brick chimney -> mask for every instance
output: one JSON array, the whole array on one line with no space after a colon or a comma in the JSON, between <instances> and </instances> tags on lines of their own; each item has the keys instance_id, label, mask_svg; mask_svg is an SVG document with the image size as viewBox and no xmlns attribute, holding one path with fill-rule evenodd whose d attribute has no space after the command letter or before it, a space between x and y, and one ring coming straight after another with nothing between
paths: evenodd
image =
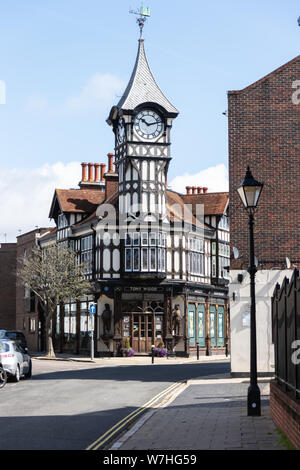
<instances>
[{"instance_id":1,"label":"brick chimney","mask_svg":"<svg viewBox=\"0 0 300 470\"><path fill-rule=\"evenodd\" d=\"M114 193L118 192L119 186L119 178L118 174L114 170L114 155L113 153L109 153L107 154L108 160L108 171L104 174L105 182L105 198L106 200L110 198Z\"/></svg>"}]
</instances>

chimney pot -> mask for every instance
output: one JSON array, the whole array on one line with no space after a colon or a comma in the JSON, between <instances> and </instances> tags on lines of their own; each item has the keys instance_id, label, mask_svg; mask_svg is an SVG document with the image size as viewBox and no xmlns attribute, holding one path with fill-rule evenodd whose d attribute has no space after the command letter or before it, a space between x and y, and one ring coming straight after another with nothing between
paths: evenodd
<instances>
[{"instance_id":1,"label":"chimney pot","mask_svg":"<svg viewBox=\"0 0 300 470\"><path fill-rule=\"evenodd\" d=\"M104 180L104 176L106 169L106 164L102 163L100 164L101 170L101 176L100 178L103 183Z\"/></svg>"},{"instance_id":2,"label":"chimney pot","mask_svg":"<svg viewBox=\"0 0 300 470\"><path fill-rule=\"evenodd\" d=\"M202 193L202 187L197 187L197 191L199 195L200 194Z\"/></svg>"},{"instance_id":3,"label":"chimney pot","mask_svg":"<svg viewBox=\"0 0 300 470\"><path fill-rule=\"evenodd\" d=\"M94 179L95 182L99 182L100 180L100 165L99 163L95 163L94 166L95 170Z\"/></svg>"},{"instance_id":4,"label":"chimney pot","mask_svg":"<svg viewBox=\"0 0 300 470\"><path fill-rule=\"evenodd\" d=\"M206 194L208 190L208 188L207 187L203 187L203 193Z\"/></svg>"},{"instance_id":5,"label":"chimney pot","mask_svg":"<svg viewBox=\"0 0 300 470\"><path fill-rule=\"evenodd\" d=\"M91 182L93 181L93 167L94 167L93 163L88 163L88 181Z\"/></svg>"},{"instance_id":6,"label":"chimney pot","mask_svg":"<svg viewBox=\"0 0 300 470\"><path fill-rule=\"evenodd\" d=\"M196 188L194 185L192 188L192 194L196 194Z\"/></svg>"},{"instance_id":7,"label":"chimney pot","mask_svg":"<svg viewBox=\"0 0 300 470\"><path fill-rule=\"evenodd\" d=\"M191 187L190 186L186 186L186 194L191 194Z\"/></svg>"},{"instance_id":8,"label":"chimney pot","mask_svg":"<svg viewBox=\"0 0 300 470\"><path fill-rule=\"evenodd\" d=\"M83 162L82 164L81 162L82 170L82 179L83 183L85 181L87 181L87 163Z\"/></svg>"},{"instance_id":9,"label":"chimney pot","mask_svg":"<svg viewBox=\"0 0 300 470\"><path fill-rule=\"evenodd\" d=\"M113 164L113 159L114 155L113 153L109 153L107 154L108 158L108 173L114 173Z\"/></svg>"}]
</instances>

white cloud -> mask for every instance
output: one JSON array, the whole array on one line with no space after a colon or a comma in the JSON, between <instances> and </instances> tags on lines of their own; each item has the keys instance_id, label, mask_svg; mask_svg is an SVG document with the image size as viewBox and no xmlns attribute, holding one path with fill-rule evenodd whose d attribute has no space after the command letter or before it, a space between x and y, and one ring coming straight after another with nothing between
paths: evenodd
<instances>
[{"instance_id":1,"label":"white cloud","mask_svg":"<svg viewBox=\"0 0 300 470\"><path fill-rule=\"evenodd\" d=\"M29 169L22 168L12 169L6 169L0 168L0 191L1 195L0 206L1 219L0 228L0 243L5 241L5 233L7 242L15 242L15 237L19 235L19 228L24 234L28 231L33 230L35 226L44 227L52 226L54 224L48 218L51 203L55 188L76 188L81 178L81 168L79 162L71 162L67 164L59 162L52 165L46 164L39 168Z\"/></svg>"},{"instance_id":2,"label":"white cloud","mask_svg":"<svg viewBox=\"0 0 300 470\"><path fill-rule=\"evenodd\" d=\"M101 112L110 107L111 103L115 103L119 100L118 96L120 96L124 90L126 85L121 79L114 75L108 73L104 74L96 73L88 78L86 82L81 89L76 95L68 97L60 103L52 103L44 96L37 93L32 95L27 98L23 106L23 111L27 113L41 113L46 112L53 114L66 115L81 114L89 112Z\"/></svg>"},{"instance_id":3,"label":"white cloud","mask_svg":"<svg viewBox=\"0 0 300 470\"><path fill-rule=\"evenodd\" d=\"M48 109L48 102L47 100L44 96L37 94L28 97L24 105L23 110L28 113L38 113L43 112Z\"/></svg>"},{"instance_id":4,"label":"white cloud","mask_svg":"<svg viewBox=\"0 0 300 470\"><path fill-rule=\"evenodd\" d=\"M206 169L194 174L185 173L181 176L175 177L172 181L168 182L170 186L174 191L179 192L186 193L186 186L194 186L207 187L209 192L219 192L228 191L228 172L226 166L223 164L219 164L217 165Z\"/></svg>"},{"instance_id":5,"label":"white cloud","mask_svg":"<svg viewBox=\"0 0 300 470\"><path fill-rule=\"evenodd\" d=\"M67 99L63 106L63 110L72 113L80 113L90 111L101 111L112 103L119 100L115 97L125 89L124 82L117 77L111 74L104 74L96 73L89 78L83 87L80 93Z\"/></svg>"},{"instance_id":6,"label":"white cloud","mask_svg":"<svg viewBox=\"0 0 300 470\"><path fill-rule=\"evenodd\" d=\"M66 163L58 162L52 165L46 164L38 168L28 169L24 168L8 169L0 168L0 212L1 216L0 231L0 243L5 241L4 233L8 242L14 242L16 237L19 233L19 228L24 233L33 230L35 226L44 227L53 226L48 217L53 195L56 188L66 189L71 188L77 188L81 177L81 169L80 162L74 162ZM225 165L221 164L204 170L196 174L186 174L176 177L170 182L170 186L176 191L186 193L185 186L206 186L211 191L228 191L227 170Z\"/></svg>"}]
</instances>

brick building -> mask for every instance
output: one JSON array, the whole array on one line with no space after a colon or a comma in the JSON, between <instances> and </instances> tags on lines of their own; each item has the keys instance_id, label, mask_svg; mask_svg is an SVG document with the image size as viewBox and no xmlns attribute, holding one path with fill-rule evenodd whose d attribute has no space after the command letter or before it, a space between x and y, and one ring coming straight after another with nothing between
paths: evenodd
<instances>
[{"instance_id":1,"label":"brick building","mask_svg":"<svg viewBox=\"0 0 300 470\"><path fill-rule=\"evenodd\" d=\"M41 332L43 328L43 320L37 299L33 292L23 286L22 282L17 277L15 285L15 299L14 314L15 328L23 332L27 340L28 348L32 351L44 350L43 336ZM50 234L54 227L50 228L38 228L17 237L16 251L15 256L17 267L21 264L26 257L30 255L32 248L36 246L43 235Z\"/></svg>"},{"instance_id":2,"label":"brick building","mask_svg":"<svg viewBox=\"0 0 300 470\"><path fill-rule=\"evenodd\" d=\"M232 372L238 374L249 372L249 315L250 310L248 262L248 216L240 200L236 189L242 180L248 164L255 179L264 183L255 220L255 254L258 260L258 271L256 276L258 357L258 372L263 373L272 373L274 369L273 348L271 336L271 305L270 300L276 282L281 282L284 276L291 277L292 270L288 268L300 265L300 233L299 229L300 211L300 193L299 189L300 171L300 107L299 103L300 55L281 67L244 89L228 92L229 143L230 215L230 224L231 248L235 247L234 254L231 258L230 279L230 293Z\"/></svg>"},{"instance_id":3,"label":"brick building","mask_svg":"<svg viewBox=\"0 0 300 470\"><path fill-rule=\"evenodd\" d=\"M16 329L16 317L15 313L16 305L16 261L17 243L5 243L0 245L0 329Z\"/></svg>"}]
</instances>

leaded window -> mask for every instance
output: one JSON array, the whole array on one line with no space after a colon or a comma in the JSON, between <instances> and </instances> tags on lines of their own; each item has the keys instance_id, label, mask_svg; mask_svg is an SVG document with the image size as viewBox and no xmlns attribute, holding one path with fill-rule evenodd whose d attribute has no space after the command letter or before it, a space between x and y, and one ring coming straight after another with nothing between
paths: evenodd
<instances>
[{"instance_id":1,"label":"leaded window","mask_svg":"<svg viewBox=\"0 0 300 470\"><path fill-rule=\"evenodd\" d=\"M204 276L205 274L204 251L204 240L199 238L190 238L189 241L189 250L190 248L189 257L189 270L191 274L196 275Z\"/></svg>"},{"instance_id":2,"label":"leaded window","mask_svg":"<svg viewBox=\"0 0 300 470\"><path fill-rule=\"evenodd\" d=\"M166 252L165 248L166 244L166 238L164 233L151 231L152 232L135 232L126 234L125 241L125 271L129 272L131 271L138 272L136 271L149 272L165 272L165 263Z\"/></svg>"}]
</instances>

